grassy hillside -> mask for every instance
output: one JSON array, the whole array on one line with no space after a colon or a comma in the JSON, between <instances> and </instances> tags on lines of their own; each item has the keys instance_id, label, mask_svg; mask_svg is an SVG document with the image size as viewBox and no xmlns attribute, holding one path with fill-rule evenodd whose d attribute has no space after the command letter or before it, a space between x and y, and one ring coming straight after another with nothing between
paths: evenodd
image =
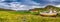
<instances>
[{"instance_id":1,"label":"grassy hillside","mask_svg":"<svg viewBox=\"0 0 60 22\"><path fill-rule=\"evenodd\" d=\"M34 15L27 14L27 15L15 14L13 14L16 12L13 11L0 11L0 22L60 22L60 17L55 17L57 18L53 17L45 17ZM11 12L15 12L13 13Z\"/></svg>"}]
</instances>

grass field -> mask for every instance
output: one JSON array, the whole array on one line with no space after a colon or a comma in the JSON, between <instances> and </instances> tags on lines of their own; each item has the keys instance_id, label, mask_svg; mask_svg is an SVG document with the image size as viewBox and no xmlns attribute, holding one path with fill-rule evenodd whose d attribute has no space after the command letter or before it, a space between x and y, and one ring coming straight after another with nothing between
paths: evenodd
<instances>
[{"instance_id":1,"label":"grass field","mask_svg":"<svg viewBox=\"0 0 60 22\"><path fill-rule=\"evenodd\" d=\"M32 15L28 13L27 12L27 16L26 13L21 13L23 14L12 11L0 11L0 22L60 22L60 17L44 17L37 15ZM24 14L26 15L23 15Z\"/></svg>"}]
</instances>

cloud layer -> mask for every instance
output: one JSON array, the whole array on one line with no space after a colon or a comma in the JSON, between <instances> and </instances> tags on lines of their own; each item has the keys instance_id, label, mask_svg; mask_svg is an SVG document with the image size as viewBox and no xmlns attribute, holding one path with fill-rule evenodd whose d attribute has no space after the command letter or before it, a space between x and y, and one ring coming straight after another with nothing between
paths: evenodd
<instances>
[{"instance_id":1,"label":"cloud layer","mask_svg":"<svg viewBox=\"0 0 60 22\"><path fill-rule=\"evenodd\" d=\"M46 5L51 4L52 5L56 5L56 7L60 7L57 5L60 5L60 0L0 0L0 7L3 8L16 10L28 10L34 8L41 8Z\"/></svg>"}]
</instances>

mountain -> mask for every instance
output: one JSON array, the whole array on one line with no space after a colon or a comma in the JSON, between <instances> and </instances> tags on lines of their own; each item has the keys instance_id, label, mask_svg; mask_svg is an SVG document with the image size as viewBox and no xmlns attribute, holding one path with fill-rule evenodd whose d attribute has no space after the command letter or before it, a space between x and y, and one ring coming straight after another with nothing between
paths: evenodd
<instances>
[{"instance_id":1,"label":"mountain","mask_svg":"<svg viewBox=\"0 0 60 22\"><path fill-rule=\"evenodd\" d=\"M44 8L46 9L52 9L50 8L55 9L60 9L60 8L50 5L49 5Z\"/></svg>"},{"instance_id":2,"label":"mountain","mask_svg":"<svg viewBox=\"0 0 60 22\"><path fill-rule=\"evenodd\" d=\"M8 9L0 8L0 11L16 11L14 10Z\"/></svg>"},{"instance_id":3,"label":"mountain","mask_svg":"<svg viewBox=\"0 0 60 22\"><path fill-rule=\"evenodd\" d=\"M52 10L60 11L60 8L58 7L57 7L50 5L45 6L47 7L42 8L38 8L30 9L29 11L35 10L39 11L40 10L41 11L48 10L52 8Z\"/></svg>"}]
</instances>

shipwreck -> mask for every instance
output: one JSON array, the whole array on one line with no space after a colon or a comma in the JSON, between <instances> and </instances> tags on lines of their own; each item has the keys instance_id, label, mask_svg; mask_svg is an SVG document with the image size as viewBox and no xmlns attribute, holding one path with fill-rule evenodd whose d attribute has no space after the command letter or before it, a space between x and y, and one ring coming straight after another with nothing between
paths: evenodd
<instances>
[{"instance_id":1,"label":"shipwreck","mask_svg":"<svg viewBox=\"0 0 60 22\"><path fill-rule=\"evenodd\" d=\"M49 16L53 17L57 16L57 12L54 10L50 9L49 12L40 12L40 15L43 16Z\"/></svg>"}]
</instances>

